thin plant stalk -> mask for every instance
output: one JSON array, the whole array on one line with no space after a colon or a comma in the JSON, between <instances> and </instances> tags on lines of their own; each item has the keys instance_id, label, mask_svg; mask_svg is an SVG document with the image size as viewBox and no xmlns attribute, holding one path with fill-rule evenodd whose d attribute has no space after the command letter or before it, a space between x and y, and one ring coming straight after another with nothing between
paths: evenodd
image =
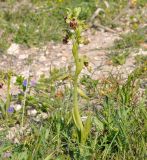
<instances>
[{"instance_id":1,"label":"thin plant stalk","mask_svg":"<svg viewBox=\"0 0 147 160\"><path fill-rule=\"evenodd\" d=\"M8 75L8 79L7 92L7 97L5 110L5 114L6 118L8 117L8 113L7 112L10 105L10 98L11 100L10 95L10 87L11 83L10 85L11 81L11 73L9 71Z\"/></svg>"},{"instance_id":2,"label":"thin plant stalk","mask_svg":"<svg viewBox=\"0 0 147 160\"><path fill-rule=\"evenodd\" d=\"M26 101L28 89L29 76L28 74L28 78L25 80L27 80L25 92L24 90L24 98L22 104L22 114L21 127L25 126L24 125L24 117L25 111ZM30 65L29 67L29 72L30 70Z\"/></svg>"}]
</instances>

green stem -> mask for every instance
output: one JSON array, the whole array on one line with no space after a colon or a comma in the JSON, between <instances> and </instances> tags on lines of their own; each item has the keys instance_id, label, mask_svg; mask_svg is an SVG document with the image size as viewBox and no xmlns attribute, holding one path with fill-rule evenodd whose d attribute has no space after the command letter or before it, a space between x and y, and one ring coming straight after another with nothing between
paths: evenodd
<instances>
[{"instance_id":1,"label":"green stem","mask_svg":"<svg viewBox=\"0 0 147 160\"><path fill-rule=\"evenodd\" d=\"M28 80L27 78L27 83L25 92L24 93L24 97L22 107L22 114L21 127L25 126L24 125L24 119L25 111L26 101L28 88Z\"/></svg>"},{"instance_id":2,"label":"green stem","mask_svg":"<svg viewBox=\"0 0 147 160\"><path fill-rule=\"evenodd\" d=\"M30 69L30 64L29 66L29 70L28 68L29 72L29 75L28 75L26 88L24 94L24 98L22 104L22 114L21 127L25 126L24 125L24 120L25 112L26 102L27 96L29 85Z\"/></svg>"},{"instance_id":3,"label":"green stem","mask_svg":"<svg viewBox=\"0 0 147 160\"><path fill-rule=\"evenodd\" d=\"M11 77L11 73L8 73L8 79L7 92L7 99L6 103L5 114L7 120L8 114L7 112L10 105L10 89Z\"/></svg>"},{"instance_id":4,"label":"green stem","mask_svg":"<svg viewBox=\"0 0 147 160\"><path fill-rule=\"evenodd\" d=\"M79 108L77 107L78 105L78 89L77 91L78 85L78 81L77 83L78 79L78 78L75 74L74 83L74 93L73 97L74 105L76 108ZM78 110L79 109L77 109L77 110Z\"/></svg>"},{"instance_id":5,"label":"green stem","mask_svg":"<svg viewBox=\"0 0 147 160\"><path fill-rule=\"evenodd\" d=\"M77 69L78 71L78 65L79 61L78 63L79 58L78 53L78 44L76 39L75 42L74 42L72 51L76 67L74 78L74 85L73 100L73 108L74 106L73 111L73 116L75 123L80 131L81 133L83 129L83 126L79 111L78 104L78 75L80 75L76 73L78 73Z\"/></svg>"}]
</instances>

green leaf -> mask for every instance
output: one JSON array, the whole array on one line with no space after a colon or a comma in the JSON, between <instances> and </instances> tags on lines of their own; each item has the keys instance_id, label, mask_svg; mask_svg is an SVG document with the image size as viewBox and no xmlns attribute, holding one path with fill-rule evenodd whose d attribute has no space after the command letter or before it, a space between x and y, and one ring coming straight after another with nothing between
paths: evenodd
<instances>
[{"instance_id":1,"label":"green leaf","mask_svg":"<svg viewBox=\"0 0 147 160\"><path fill-rule=\"evenodd\" d=\"M84 128L82 132L82 136L81 134L82 139L81 140L82 144L85 144L86 141L90 132L91 128L91 116L88 116L88 117L85 123Z\"/></svg>"},{"instance_id":2,"label":"green leaf","mask_svg":"<svg viewBox=\"0 0 147 160\"><path fill-rule=\"evenodd\" d=\"M82 131L83 130L83 126L81 118L78 110L78 106L74 106L72 112L73 114L73 118L77 128L78 128L79 131Z\"/></svg>"},{"instance_id":3,"label":"green leaf","mask_svg":"<svg viewBox=\"0 0 147 160\"><path fill-rule=\"evenodd\" d=\"M48 139L50 130L48 129L46 129L45 136L45 140L47 140Z\"/></svg>"},{"instance_id":4,"label":"green leaf","mask_svg":"<svg viewBox=\"0 0 147 160\"><path fill-rule=\"evenodd\" d=\"M78 7L74 9L74 15L77 19L79 16L81 11L81 7Z\"/></svg>"},{"instance_id":5,"label":"green leaf","mask_svg":"<svg viewBox=\"0 0 147 160\"><path fill-rule=\"evenodd\" d=\"M3 115L5 114L5 104L3 100L1 98L0 101L0 109Z\"/></svg>"},{"instance_id":6,"label":"green leaf","mask_svg":"<svg viewBox=\"0 0 147 160\"><path fill-rule=\"evenodd\" d=\"M43 160L51 160L53 158L54 152L50 154Z\"/></svg>"},{"instance_id":7,"label":"green leaf","mask_svg":"<svg viewBox=\"0 0 147 160\"><path fill-rule=\"evenodd\" d=\"M104 125L98 118L94 117L94 122L98 131L102 132L104 129Z\"/></svg>"},{"instance_id":8,"label":"green leaf","mask_svg":"<svg viewBox=\"0 0 147 160\"><path fill-rule=\"evenodd\" d=\"M84 65L84 60L82 56L81 58L79 58L77 65L76 71L76 75L79 75L82 70Z\"/></svg>"},{"instance_id":9,"label":"green leaf","mask_svg":"<svg viewBox=\"0 0 147 160\"><path fill-rule=\"evenodd\" d=\"M89 98L80 88L77 88L77 90L80 96L86 99L90 99Z\"/></svg>"}]
</instances>

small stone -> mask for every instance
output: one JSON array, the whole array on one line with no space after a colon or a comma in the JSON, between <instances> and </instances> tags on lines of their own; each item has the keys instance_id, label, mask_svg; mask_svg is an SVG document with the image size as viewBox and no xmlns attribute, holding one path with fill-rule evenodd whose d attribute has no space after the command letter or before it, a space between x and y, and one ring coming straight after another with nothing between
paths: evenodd
<instances>
[{"instance_id":1,"label":"small stone","mask_svg":"<svg viewBox=\"0 0 147 160\"><path fill-rule=\"evenodd\" d=\"M49 70L49 68L47 67L45 68L41 68L41 71L44 72L48 72Z\"/></svg>"},{"instance_id":2,"label":"small stone","mask_svg":"<svg viewBox=\"0 0 147 160\"><path fill-rule=\"evenodd\" d=\"M23 107L19 104L18 104L14 105L15 112L16 111L18 111Z\"/></svg>"},{"instance_id":3,"label":"small stone","mask_svg":"<svg viewBox=\"0 0 147 160\"><path fill-rule=\"evenodd\" d=\"M100 110L104 107L102 105L98 104L96 105L95 106L96 111L97 110Z\"/></svg>"},{"instance_id":4,"label":"small stone","mask_svg":"<svg viewBox=\"0 0 147 160\"><path fill-rule=\"evenodd\" d=\"M137 18L133 18L133 22L136 23L138 22L138 19Z\"/></svg>"},{"instance_id":5,"label":"small stone","mask_svg":"<svg viewBox=\"0 0 147 160\"><path fill-rule=\"evenodd\" d=\"M99 60L99 57L98 56L93 58L96 60Z\"/></svg>"},{"instance_id":6,"label":"small stone","mask_svg":"<svg viewBox=\"0 0 147 160\"><path fill-rule=\"evenodd\" d=\"M48 118L48 114L43 112L39 114L33 119L37 122L41 121L41 119L47 119Z\"/></svg>"},{"instance_id":7,"label":"small stone","mask_svg":"<svg viewBox=\"0 0 147 160\"><path fill-rule=\"evenodd\" d=\"M20 60L23 60L28 58L28 55L26 54L21 54L19 57Z\"/></svg>"},{"instance_id":8,"label":"small stone","mask_svg":"<svg viewBox=\"0 0 147 160\"><path fill-rule=\"evenodd\" d=\"M13 84L17 83L16 82L17 77L16 76L12 76L11 79L11 83Z\"/></svg>"},{"instance_id":9,"label":"small stone","mask_svg":"<svg viewBox=\"0 0 147 160\"><path fill-rule=\"evenodd\" d=\"M7 135L6 136L7 139L12 140L15 136L16 132L16 128L15 127L11 127L13 128L9 128L11 129L9 130Z\"/></svg>"},{"instance_id":10,"label":"small stone","mask_svg":"<svg viewBox=\"0 0 147 160\"><path fill-rule=\"evenodd\" d=\"M79 46L81 49L84 45L85 44L80 44Z\"/></svg>"},{"instance_id":11,"label":"small stone","mask_svg":"<svg viewBox=\"0 0 147 160\"><path fill-rule=\"evenodd\" d=\"M42 114L41 112L41 116L43 119L47 119L48 115L48 114L43 112Z\"/></svg>"},{"instance_id":12,"label":"small stone","mask_svg":"<svg viewBox=\"0 0 147 160\"><path fill-rule=\"evenodd\" d=\"M68 59L66 57L62 57L62 61L66 61Z\"/></svg>"},{"instance_id":13,"label":"small stone","mask_svg":"<svg viewBox=\"0 0 147 160\"><path fill-rule=\"evenodd\" d=\"M46 57L42 55L42 56L39 57L39 61L42 62L46 61Z\"/></svg>"},{"instance_id":14,"label":"small stone","mask_svg":"<svg viewBox=\"0 0 147 160\"><path fill-rule=\"evenodd\" d=\"M86 121L87 117L88 116L85 116L81 117L81 118L83 122Z\"/></svg>"},{"instance_id":15,"label":"small stone","mask_svg":"<svg viewBox=\"0 0 147 160\"><path fill-rule=\"evenodd\" d=\"M60 65L59 61L54 61L53 64L54 66L59 67Z\"/></svg>"},{"instance_id":16,"label":"small stone","mask_svg":"<svg viewBox=\"0 0 147 160\"><path fill-rule=\"evenodd\" d=\"M19 144L21 142L17 139L19 138L14 138L13 142L16 144Z\"/></svg>"},{"instance_id":17,"label":"small stone","mask_svg":"<svg viewBox=\"0 0 147 160\"><path fill-rule=\"evenodd\" d=\"M56 49L58 47L56 46L52 46L53 49Z\"/></svg>"},{"instance_id":18,"label":"small stone","mask_svg":"<svg viewBox=\"0 0 147 160\"><path fill-rule=\"evenodd\" d=\"M35 118L34 116L34 121L38 122L41 121L40 114L38 114Z\"/></svg>"},{"instance_id":19,"label":"small stone","mask_svg":"<svg viewBox=\"0 0 147 160\"><path fill-rule=\"evenodd\" d=\"M31 116L35 116L37 113L38 112L34 109L31 109L27 111L27 115Z\"/></svg>"},{"instance_id":20,"label":"small stone","mask_svg":"<svg viewBox=\"0 0 147 160\"><path fill-rule=\"evenodd\" d=\"M8 50L7 49L7 54L12 55L17 55L19 52L19 45L15 43L12 43Z\"/></svg>"},{"instance_id":21,"label":"small stone","mask_svg":"<svg viewBox=\"0 0 147 160\"><path fill-rule=\"evenodd\" d=\"M62 53L58 53L57 56L57 57L61 57L63 54Z\"/></svg>"},{"instance_id":22,"label":"small stone","mask_svg":"<svg viewBox=\"0 0 147 160\"><path fill-rule=\"evenodd\" d=\"M120 27L118 27L115 29L119 32L123 31L122 30L122 28Z\"/></svg>"}]
</instances>

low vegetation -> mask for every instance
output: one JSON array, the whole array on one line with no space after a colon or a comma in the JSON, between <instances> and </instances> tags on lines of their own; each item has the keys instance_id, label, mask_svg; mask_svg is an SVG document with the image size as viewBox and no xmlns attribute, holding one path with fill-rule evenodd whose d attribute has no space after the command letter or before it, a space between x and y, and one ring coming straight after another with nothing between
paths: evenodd
<instances>
[{"instance_id":1,"label":"low vegetation","mask_svg":"<svg viewBox=\"0 0 147 160\"><path fill-rule=\"evenodd\" d=\"M7 48L9 44L5 43L10 37L14 42L30 46L43 44L51 40L60 40L62 36L64 44L71 40L72 42L72 51L75 68L73 71L70 67L59 69L55 68L50 70L49 76L42 75L37 82L31 76L24 77L10 71L8 72L0 71L0 89L4 93L0 98L0 159L21 160L97 160L105 159L121 160L147 160L147 86L144 81L147 77L147 62L146 57L140 56L135 57L137 65L133 72L124 80L118 75L110 75L106 78L100 79L92 79L90 74L80 75L82 69L88 69L89 65L87 57L81 57L78 50L80 44L88 44L82 33L87 28L84 19L88 20L96 8L96 1L92 0L86 1L79 0L71 1L62 0L50 1L44 1L32 0L30 4L31 11L26 4L22 6L21 11L17 8L13 11L7 10L1 10L0 21L0 28L3 32L0 42L1 51ZM111 58L114 63L119 65L125 63L125 60L132 50L137 48L146 41L144 34L147 33L142 29L138 28L135 32L130 33L122 37L122 39L116 41L114 46L110 50L115 53ZM115 2L111 0L110 4L113 3L112 12L106 10L111 16L106 18L114 17ZM7 1L8 6L14 7L19 2L15 1ZM146 1L140 0L138 6L144 5ZM121 1L120 9L127 1ZM78 7L74 8L78 3ZM65 10L67 14L65 17Z\"/></svg>"},{"instance_id":2,"label":"low vegetation","mask_svg":"<svg viewBox=\"0 0 147 160\"><path fill-rule=\"evenodd\" d=\"M147 40L145 35L147 34L147 29L145 26L144 28L140 28L130 33L125 33L127 34L122 35L120 39L115 41L114 44L114 46L110 48L110 53L109 55L110 59L114 65L121 65L125 63L127 58L128 57L130 53L134 52L138 52L139 48L140 48L141 44L145 43Z\"/></svg>"}]
</instances>

